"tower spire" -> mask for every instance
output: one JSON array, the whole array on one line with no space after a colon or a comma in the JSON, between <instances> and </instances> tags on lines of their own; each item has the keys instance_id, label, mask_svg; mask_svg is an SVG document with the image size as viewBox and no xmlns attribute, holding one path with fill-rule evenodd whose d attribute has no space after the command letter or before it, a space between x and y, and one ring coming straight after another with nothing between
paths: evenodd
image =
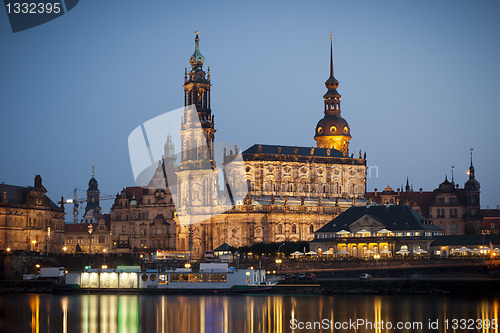
<instances>
[{"instance_id":1,"label":"tower spire","mask_svg":"<svg viewBox=\"0 0 500 333\"><path fill-rule=\"evenodd\" d=\"M204 57L201 53L199 49L199 41L200 41L198 28L197 27L195 34L195 50L193 54L190 59L190 63L192 67L192 71L190 72L203 72L202 67L205 61ZM203 79L205 74L206 73L203 73Z\"/></svg>"},{"instance_id":2,"label":"tower spire","mask_svg":"<svg viewBox=\"0 0 500 333\"><path fill-rule=\"evenodd\" d=\"M92 163L92 170L91 177L94 178L95 176L94 167L94 163Z\"/></svg>"},{"instance_id":3,"label":"tower spire","mask_svg":"<svg viewBox=\"0 0 500 333\"><path fill-rule=\"evenodd\" d=\"M331 46L330 59L330 78L334 78L333 61L333 41L332 35L333 37L333 32L331 32L330 35Z\"/></svg>"},{"instance_id":4,"label":"tower spire","mask_svg":"<svg viewBox=\"0 0 500 333\"><path fill-rule=\"evenodd\" d=\"M314 138L317 142L317 147L335 149L343 153L344 156L348 156L349 150L349 141L351 138L349 125L346 120L341 117L341 111L340 107L341 97L337 90L339 86L339 81L334 77L333 60L333 34L331 31L330 38L330 74L325 83L327 90L326 94L323 95L324 103L324 117L317 124Z\"/></svg>"},{"instance_id":5,"label":"tower spire","mask_svg":"<svg viewBox=\"0 0 500 333\"><path fill-rule=\"evenodd\" d=\"M471 162L468 172L470 180L471 179L475 177L475 169L473 165L473 148L470 148L470 152Z\"/></svg>"}]
</instances>

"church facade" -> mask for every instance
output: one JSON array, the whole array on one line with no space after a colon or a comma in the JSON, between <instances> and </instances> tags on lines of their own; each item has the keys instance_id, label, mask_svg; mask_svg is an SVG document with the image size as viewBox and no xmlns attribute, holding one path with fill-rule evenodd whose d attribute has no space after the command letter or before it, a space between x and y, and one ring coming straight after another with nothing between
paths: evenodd
<instances>
[{"instance_id":1,"label":"church facade","mask_svg":"<svg viewBox=\"0 0 500 333\"><path fill-rule=\"evenodd\" d=\"M325 84L328 92L324 95L324 115L315 128L316 147L255 144L241 153L237 147L229 151L224 150L223 165L216 165L214 155L215 126L211 108L211 88L210 73L203 70L205 60L200 51L198 31L195 40L195 53L190 57L191 71L185 74L184 91L184 103L187 111L194 104L197 110L195 115L185 112L181 126L181 158L176 172L177 250L191 251L194 257L202 257L206 252L226 243L234 247L245 246L257 242L308 241L314 239L314 232L337 215L354 205L366 205L366 156L359 152L359 157L349 156L350 129L346 120L341 117L340 101L342 97L337 91L339 84L334 75L332 45L330 55L330 75ZM242 186L247 194L239 201L234 192L240 191ZM224 176L223 184L219 184L217 175L222 169ZM227 196L217 196L224 191Z\"/></svg>"}]
</instances>

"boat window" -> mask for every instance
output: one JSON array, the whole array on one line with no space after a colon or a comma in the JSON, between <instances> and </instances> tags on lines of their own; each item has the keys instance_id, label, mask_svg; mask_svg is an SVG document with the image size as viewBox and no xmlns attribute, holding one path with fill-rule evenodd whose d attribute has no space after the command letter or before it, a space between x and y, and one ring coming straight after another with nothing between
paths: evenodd
<instances>
[{"instance_id":1,"label":"boat window","mask_svg":"<svg viewBox=\"0 0 500 333\"><path fill-rule=\"evenodd\" d=\"M147 274L143 274L141 278L142 280L142 281L146 282L148 279L148 278Z\"/></svg>"},{"instance_id":2,"label":"boat window","mask_svg":"<svg viewBox=\"0 0 500 333\"><path fill-rule=\"evenodd\" d=\"M199 282L226 282L227 280L227 274L218 273L206 274L199 274L193 273L191 274L171 274L170 277L170 282L188 282L192 283Z\"/></svg>"},{"instance_id":3,"label":"boat window","mask_svg":"<svg viewBox=\"0 0 500 333\"><path fill-rule=\"evenodd\" d=\"M153 274L150 276L150 280L153 281L157 280L156 279L156 275L154 274Z\"/></svg>"}]
</instances>

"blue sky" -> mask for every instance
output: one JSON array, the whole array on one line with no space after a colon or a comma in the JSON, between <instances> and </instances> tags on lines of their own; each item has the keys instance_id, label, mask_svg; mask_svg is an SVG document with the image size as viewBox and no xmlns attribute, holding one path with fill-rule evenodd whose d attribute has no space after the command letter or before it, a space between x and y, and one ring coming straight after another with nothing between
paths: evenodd
<instances>
[{"instance_id":1,"label":"blue sky","mask_svg":"<svg viewBox=\"0 0 500 333\"><path fill-rule=\"evenodd\" d=\"M18 185L31 185L35 174L41 174L52 200L70 194L73 188L86 189L93 161L102 194L113 194L134 183L128 155L127 136L134 128L153 117L183 106L183 72L193 51L195 28L199 25L201 50L212 73L212 111L215 116L216 140L235 142L245 149L254 143L313 146L315 125L323 115L324 81L328 78L329 34L334 31L335 74L340 83L339 91L342 96L342 114L351 126L351 152L366 151L369 165L378 167L379 175L368 179L368 189L400 186L408 174L414 189L434 190L455 165L455 180L463 186L469 164L469 149L473 146L476 175L482 187L482 207L500 205L498 167L500 163L497 146L500 141L497 81L500 76L500 19L500 3L496 1L261 1L135 1L110 0L106 1L82 1L69 13L42 26L15 34L11 33L4 9L0 9L0 41L2 48L0 67L0 120L1 145L0 182Z\"/></svg>"}]
</instances>

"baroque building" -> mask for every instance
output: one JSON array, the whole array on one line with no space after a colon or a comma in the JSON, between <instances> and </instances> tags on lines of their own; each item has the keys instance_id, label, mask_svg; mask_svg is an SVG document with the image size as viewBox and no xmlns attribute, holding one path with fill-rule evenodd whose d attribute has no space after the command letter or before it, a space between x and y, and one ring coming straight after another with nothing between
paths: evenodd
<instances>
[{"instance_id":1,"label":"baroque building","mask_svg":"<svg viewBox=\"0 0 500 333\"><path fill-rule=\"evenodd\" d=\"M367 198L372 202L384 205L387 204L404 204L410 206L444 231L446 235L480 234L482 217L480 207L480 185L475 176L475 169L472 160L472 153L471 156L471 163L468 172L469 178L465 183L463 189L455 182L453 176L451 182L447 178L433 191L413 191L413 187L409 185L408 179L403 192L403 186L395 191L391 187L387 187L381 192L376 191L367 193Z\"/></svg>"},{"instance_id":2,"label":"baroque building","mask_svg":"<svg viewBox=\"0 0 500 333\"><path fill-rule=\"evenodd\" d=\"M435 236L443 236L443 231L416 211L405 205L387 204L389 205L369 205L362 207L352 207L331 221L315 232L315 239L309 243L311 250L317 251L320 255L325 252L334 256L346 256L362 258L372 258L376 256L393 258L399 255L416 255L429 254L431 245Z\"/></svg>"},{"instance_id":3,"label":"baroque building","mask_svg":"<svg viewBox=\"0 0 500 333\"><path fill-rule=\"evenodd\" d=\"M354 205L365 205L366 177L366 155L359 153L359 157L349 156L349 141L351 137L349 125L340 115L340 95L337 91L339 83L334 76L332 44L330 52L330 75L325 84L328 92L324 95L324 116L318 123L315 130L316 147L308 147L256 144L242 152L235 146L234 151L224 148L223 165L216 165L214 157L214 140L215 128L210 101L211 86L209 70L206 74L203 69L205 59L200 53L198 31L195 38L195 53L190 57L191 70L188 75L186 70L184 82L184 98L185 110L181 125L181 160L176 173L177 181L176 201L177 211L177 250L191 251L194 257L202 257L206 252L226 243L235 247L249 245L255 242L307 241L313 239L315 231L343 211ZM220 184L217 176L221 169L224 176L224 184ZM248 193L239 199L237 193ZM192 112L192 105L196 106L196 113Z\"/></svg>"},{"instance_id":4,"label":"baroque building","mask_svg":"<svg viewBox=\"0 0 500 333\"><path fill-rule=\"evenodd\" d=\"M127 187L117 194L115 201L111 209L111 252L143 252L159 250L170 250L175 249L176 240L175 233L175 224L174 220L175 212L174 205L170 193L164 189L141 187Z\"/></svg>"},{"instance_id":5,"label":"baroque building","mask_svg":"<svg viewBox=\"0 0 500 333\"><path fill-rule=\"evenodd\" d=\"M65 237L64 252L71 253L86 253L90 254L103 253L109 253L111 250L110 225L110 214L90 213L90 211L84 215L85 223L65 223Z\"/></svg>"},{"instance_id":6,"label":"baroque building","mask_svg":"<svg viewBox=\"0 0 500 333\"><path fill-rule=\"evenodd\" d=\"M12 250L21 250L43 252L58 252L62 251L64 240L64 206L58 207L46 194L47 191L43 185L41 176L37 175L34 180L34 186L26 187L3 184L0 184L0 250L5 250L8 248Z\"/></svg>"}]
</instances>

